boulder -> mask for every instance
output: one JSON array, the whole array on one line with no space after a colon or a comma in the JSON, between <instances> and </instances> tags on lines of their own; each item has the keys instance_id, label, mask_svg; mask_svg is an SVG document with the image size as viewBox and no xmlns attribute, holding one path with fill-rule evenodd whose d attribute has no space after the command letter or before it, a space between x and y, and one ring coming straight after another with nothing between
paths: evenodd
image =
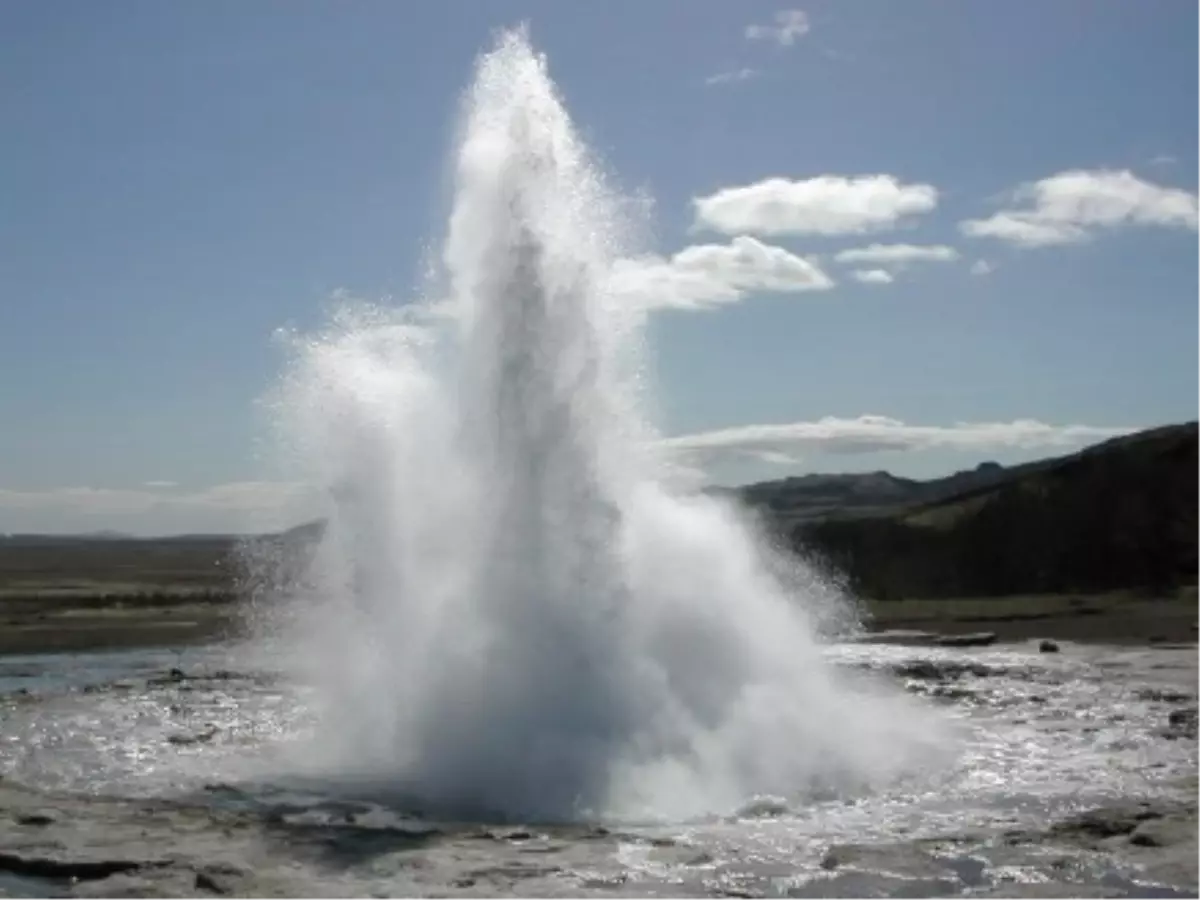
<instances>
[{"instance_id":1,"label":"boulder","mask_svg":"<svg viewBox=\"0 0 1200 900\"><path fill-rule=\"evenodd\" d=\"M992 645L998 639L995 632L980 632L975 633L956 635L947 635L939 636L935 641L936 646L951 647L975 647Z\"/></svg>"},{"instance_id":2,"label":"boulder","mask_svg":"<svg viewBox=\"0 0 1200 900\"><path fill-rule=\"evenodd\" d=\"M902 662L894 665L891 670L899 677L923 680L955 680L967 675L978 677L984 677L995 674L1001 674L1001 671L976 662L963 662L955 660L940 660L919 659Z\"/></svg>"},{"instance_id":3,"label":"boulder","mask_svg":"<svg viewBox=\"0 0 1200 900\"><path fill-rule=\"evenodd\" d=\"M1198 709L1194 706L1189 707L1182 707L1171 711L1168 717L1168 723L1167 736L1171 737L1196 739L1198 730Z\"/></svg>"}]
</instances>

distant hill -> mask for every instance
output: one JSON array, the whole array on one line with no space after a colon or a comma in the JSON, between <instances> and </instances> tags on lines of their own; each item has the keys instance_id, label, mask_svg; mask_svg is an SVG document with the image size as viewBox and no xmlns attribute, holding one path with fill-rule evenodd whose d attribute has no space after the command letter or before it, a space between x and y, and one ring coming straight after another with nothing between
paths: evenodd
<instances>
[{"instance_id":1,"label":"distant hill","mask_svg":"<svg viewBox=\"0 0 1200 900\"><path fill-rule=\"evenodd\" d=\"M0 545L13 546L44 546L75 545L95 543L138 543L142 544L183 543L211 543L218 542L233 543L241 538L237 535L217 533L209 534L200 533L149 537L142 537L114 531L99 531L86 533L52 534L30 533L0 533Z\"/></svg>"},{"instance_id":2,"label":"distant hill","mask_svg":"<svg viewBox=\"0 0 1200 900\"><path fill-rule=\"evenodd\" d=\"M766 484L751 487L750 503L765 507L799 550L816 554L844 570L857 592L873 597L993 596L1007 594L1103 591L1127 588L1155 591L1197 582L1198 429L1194 421L1117 438L1070 455L1011 468L991 466L931 482L902 483L901 491L874 491L885 479L869 475L857 495L869 498L863 505L844 504L817 514L813 491L798 493L781 482L776 494Z\"/></svg>"},{"instance_id":3,"label":"distant hill","mask_svg":"<svg viewBox=\"0 0 1200 900\"><path fill-rule=\"evenodd\" d=\"M959 596L1102 591L1130 588L1152 591L1197 582L1197 423L1161 427L1108 441L1076 453L1010 467L989 463L942 478L922 481L897 477L885 472L802 476L711 492L737 498L755 510L802 553L817 556L845 572L857 593L874 598ZM112 533L81 535L0 535L0 591L78 588L129 590L134 586L177 586L225 591L242 590L270 574L270 562L301 562L320 538L325 524L313 521L278 534L257 536L195 535L141 539Z\"/></svg>"},{"instance_id":4,"label":"distant hill","mask_svg":"<svg viewBox=\"0 0 1200 900\"><path fill-rule=\"evenodd\" d=\"M1010 467L994 462L984 462L973 468L935 479L917 480L894 476L886 471L846 474L812 474L758 483L721 491L767 514L775 523L787 526L817 520L878 515L954 497L962 493L994 486L1021 475L1058 464L1064 457L1040 460Z\"/></svg>"}]
</instances>

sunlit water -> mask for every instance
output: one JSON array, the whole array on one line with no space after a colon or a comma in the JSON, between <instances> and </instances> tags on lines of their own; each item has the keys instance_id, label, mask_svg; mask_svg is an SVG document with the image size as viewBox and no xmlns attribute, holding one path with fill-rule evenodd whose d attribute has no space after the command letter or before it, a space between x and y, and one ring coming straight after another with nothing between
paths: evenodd
<instances>
[{"instance_id":1,"label":"sunlit water","mask_svg":"<svg viewBox=\"0 0 1200 900\"><path fill-rule=\"evenodd\" d=\"M1196 672L1194 651L1070 647L1056 657L1039 654L1030 646L957 652L870 645L834 645L822 654L838 670L875 677L918 659L958 659L986 665L989 674L948 681L909 680L909 688L957 691L936 701L964 735L961 752L951 764L867 793L812 796L802 802L766 797L747 803L735 815L626 827L627 839L608 845L560 840L567 860L553 880L561 892L604 891L634 882L650 893L714 885L818 885L829 875L819 866L827 847L840 843L884 843L1033 826L1116 798L1178 793L1180 777L1196 771L1196 741L1163 736L1168 711L1194 694ZM346 791L281 774L280 761L311 743L318 726L313 687L293 684L278 671L251 670L247 664L262 656L245 648L0 660L0 776L41 789L123 796L178 797L204 805L272 809L281 805L318 823L345 808ZM364 866L339 875L363 891L394 888L394 879ZM356 797L361 806L408 820L424 812L366 793ZM449 885L460 862L437 859ZM190 677L174 681L167 671L177 665ZM663 836L678 842L672 850L661 847Z\"/></svg>"}]
</instances>

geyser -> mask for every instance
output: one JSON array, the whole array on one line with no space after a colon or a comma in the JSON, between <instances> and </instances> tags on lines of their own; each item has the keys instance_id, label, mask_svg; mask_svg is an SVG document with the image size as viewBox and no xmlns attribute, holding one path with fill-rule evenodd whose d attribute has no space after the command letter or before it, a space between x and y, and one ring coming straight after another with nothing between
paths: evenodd
<instances>
[{"instance_id":1,"label":"geyser","mask_svg":"<svg viewBox=\"0 0 1200 900\"><path fill-rule=\"evenodd\" d=\"M276 404L287 445L311 482L329 486L328 528L292 591L294 618L283 635L317 688L321 724L302 755L310 769L396 793L440 814L559 820L586 817L685 817L734 809L755 795L802 796L814 788L856 788L901 775L939 743L927 715L901 695L851 685L823 658L814 623L837 611L837 592L800 563L773 552L730 506L673 487L673 468L642 415L637 363L643 299L617 288L613 262L630 254L622 204L590 159L524 31L508 32L478 63L455 151L453 207L441 258L445 276L435 297L402 309L344 309L324 334L294 341L297 352Z\"/></svg>"}]
</instances>

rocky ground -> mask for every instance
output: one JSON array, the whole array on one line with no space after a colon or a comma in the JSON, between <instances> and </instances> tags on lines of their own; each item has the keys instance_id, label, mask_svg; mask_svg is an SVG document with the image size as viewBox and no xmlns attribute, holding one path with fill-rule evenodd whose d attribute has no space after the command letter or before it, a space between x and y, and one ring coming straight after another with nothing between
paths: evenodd
<instances>
[{"instance_id":1,"label":"rocky ground","mask_svg":"<svg viewBox=\"0 0 1200 900\"><path fill-rule=\"evenodd\" d=\"M732 817L671 827L534 826L431 822L368 800L259 789L238 781L187 781L179 764L239 753L289 702L270 673L229 670L181 650L174 666L163 656L29 657L0 665L0 896L498 896L1197 896L1196 649L1087 647L1069 644L1045 653L1034 643L985 647L862 645L847 648L840 664L880 671L959 715L980 732L959 770L924 795L750 805Z\"/></svg>"},{"instance_id":2,"label":"rocky ground","mask_svg":"<svg viewBox=\"0 0 1200 900\"><path fill-rule=\"evenodd\" d=\"M1065 641L1131 645L1184 643L1195 642L1197 635L1197 598L1194 586L1156 597L1118 592L1100 595L1072 595L1066 594L946 600L910 599L868 603L868 623L872 630L923 630L950 635L985 631L995 633L1000 641L1022 641L1037 638Z\"/></svg>"},{"instance_id":3,"label":"rocky ground","mask_svg":"<svg viewBox=\"0 0 1200 900\"><path fill-rule=\"evenodd\" d=\"M127 648L189 645L222 640L240 629L245 613L232 595L216 594L212 598L197 599L192 592L160 591L149 595L92 593L70 594L50 598L0 595L0 656L51 653L70 653Z\"/></svg>"},{"instance_id":4,"label":"rocky ground","mask_svg":"<svg viewBox=\"0 0 1200 900\"><path fill-rule=\"evenodd\" d=\"M1035 829L942 835L913 841L829 845L820 856L820 874L789 887L772 874L733 864L717 865L703 846L688 841L586 826L530 829L424 825L346 804L335 812L276 807L250 813L179 801L111 799L51 794L0 782L0 896L306 896L361 895L367 882L386 880L393 893L444 896L622 894L749 896L1196 896L1197 809L1194 799L1132 801L1091 809ZM621 868L617 861L627 846L672 869L672 880L664 884Z\"/></svg>"},{"instance_id":5,"label":"rocky ground","mask_svg":"<svg viewBox=\"0 0 1200 900\"><path fill-rule=\"evenodd\" d=\"M199 644L231 638L244 628L248 611L235 594L224 591L199 591L158 586L138 593L70 592L50 596L28 595L0 591L0 656ZM1093 596L1044 596L866 602L863 622L870 631L919 631L950 635L991 632L1001 641L1019 641L1037 638L1117 644L1184 643L1196 641L1198 616L1194 587L1160 598L1121 594Z\"/></svg>"}]
</instances>

